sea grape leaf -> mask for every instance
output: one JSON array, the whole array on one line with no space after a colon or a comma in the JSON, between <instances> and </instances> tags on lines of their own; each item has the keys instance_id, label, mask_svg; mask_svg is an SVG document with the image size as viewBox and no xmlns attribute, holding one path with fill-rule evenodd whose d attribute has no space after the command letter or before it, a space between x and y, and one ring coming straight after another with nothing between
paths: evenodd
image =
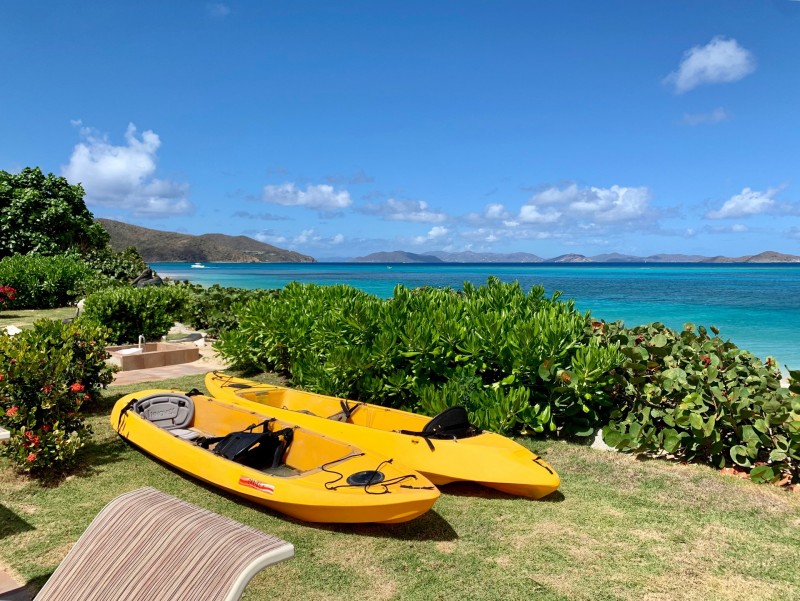
<instances>
[{"instance_id":1,"label":"sea grape leaf","mask_svg":"<svg viewBox=\"0 0 800 601\"><path fill-rule=\"evenodd\" d=\"M662 443L664 450L670 453L675 453L680 446L681 438L678 432L672 428L663 429L663 443Z\"/></svg>"},{"instance_id":2,"label":"sea grape leaf","mask_svg":"<svg viewBox=\"0 0 800 601\"><path fill-rule=\"evenodd\" d=\"M731 459L738 465L749 467L751 463L746 447L742 445L736 445L730 448L730 453Z\"/></svg>"},{"instance_id":3,"label":"sea grape leaf","mask_svg":"<svg viewBox=\"0 0 800 601\"><path fill-rule=\"evenodd\" d=\"M784 451L777 449L773 449L770 453L769 457L771 461L776 462L780 462L786 459L787 455Z\"/></svg>"},{"instance_id":4,"label":"sea grape leaf","mask_svg":"<svg viewBox=\"0 0 800 601\"><path fill-rule=\"evenodd\" d=\"M750 473L751 480L758 483L765 483L770 482L775 479L776 475L774 467L769 466L759 466L752 469Z\"/></svg>"},{"instance_id":5,"label":"sea grape leaf","mask_svg":"<svg viewBox=\"0 0 800 601\"><path fill-rule=\"evenodd\" d=\"M668 341L666 336L662 334L658 334L652 338L651 343L654 347L660 348L666 345Z\"/></svg>"}]
</instances>

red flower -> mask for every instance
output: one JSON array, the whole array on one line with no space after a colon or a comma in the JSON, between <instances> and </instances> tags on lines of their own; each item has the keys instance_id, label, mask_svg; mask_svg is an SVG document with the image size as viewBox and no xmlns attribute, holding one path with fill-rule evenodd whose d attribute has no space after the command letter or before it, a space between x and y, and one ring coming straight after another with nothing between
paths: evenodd
<instances>
[{"instance_id":1,"label":"red flower","mask_svg":"<svg viewBox=\"0 0 800 601\"><path fill-rule=\"evenodd\" d=\"M91 400L91 396L89 394L85 394L84 396L84 400L87 401Z\"/></svg>"},{"instance_id":2,"label":"red flower","mask_svg":"<svg viewBox=\"0 0 800 601\"><path fill-rule=\"evenodd\" d=\"M6 416L7 416L11 417L17 414L19 409L17 406L11 406L6 412Z\"/></svg>"},{"instance_id":3,"label":"red flower","mask_svg":"<svg viewBox=\"0 0 800 601\"><path fill-rule=\"evenodd\" d=\"M39 437L34 434L30 431L26 431L24 436L28 441L27 445L31 446L35 446L38 445L40 441Z\"/></svg>"},{"instance_id":4,"label":"red flower","mask_svg":"<svg viewBox=\"0 0 800 601\"><path fill-rule=\"evenodd\" d=\"M0 380L1 382L4 378L4 376L1 372L0 374Z\"/></svg>"},{"instance_id":5,"label":"red flower","mask_svg":"<svg viewBox=\"0 0 800 601\"><path fill-rule=\"evenodd\" d=\"M26 458L27 462L31 462L35 461L36 457L36 454L34 453L29 453Z\"/></svg>"},{"instance_id":6,"label":"red flower","mask_svg":"<svg viewBox=\"0 0 800 601\"><path fill-rule=\"evenodd\" d=\"M44 424L42 427L42 431L45 432L50 432L52 428L53 427L49 424Z\"/></svg>"},{"instance_id":7,"label":"red flower","mask_svg":"<svg viewBox=\"0 0 800 601\"><path fill-rule=\"evenodd\" d=\"M705 366L709 366L711 363L711 359L709 356L705 355L701 357L701 363Z\"/></svg>"},{"instance_id":8,"label":"red flower","mask_svg":"<svg viewBox=\"0 0 800 601\"><path fill-rule=\"evenodd\" d=\"M53 390L53 386L51 384L47 384L43 386L41 390L46 394L48 394Z\"/></svg>"},{"instance_id":9,"label":"red flower","mask_svg":"<svg viewBox=\"0 0 800 601\"><path fill-rule=\"evenodd\" d=\"M70 388L70 390L74 393L84 392L84 387L82 384L78 383L73 383Z\"/></svg>"}]
</instances>

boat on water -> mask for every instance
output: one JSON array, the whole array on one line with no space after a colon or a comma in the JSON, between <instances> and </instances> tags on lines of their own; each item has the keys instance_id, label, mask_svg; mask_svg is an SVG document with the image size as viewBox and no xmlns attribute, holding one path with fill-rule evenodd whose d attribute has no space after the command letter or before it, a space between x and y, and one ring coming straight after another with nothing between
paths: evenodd
<instances>
[{"instance_id":1,"label":"boat on water","mask_svg":"<svg viewBox=\"0 0 800 601\"><path fill-rule=\"evenodd\" d=\"M428 479L390 457L309 429L286 417L275 417L263 407L234 404L199 394L188 395L179 391L152 389L126 395L117 401L110 416L112 427L124 438L145 452L186 473L219 488L297 519L311 522L356 523L370 522L385 523L405 522L421 515L430 509L440 493Z\"/></svg>"},{"instance_id":2,"label":"boat on water","mask_svg":"<svg viewBox=\"0 0 800 601\"><path fill-rule=\"evenodd\" d=\"M309 429L395 458L425 476L437 486L462 481L471 481L513 495L534 498L541 498L557 490L560 484L560 477L546 461L515 441L497 434L480 430L469 424L465 410L461 407L451 408L434 418L372 404L357 402L229 376L220 372L206 374L205 385L211 396L237 403L242 407L255 408L262 406L264 412L279 419L289 419Z\"/></svg>"},{"instance_id":3,"label":"boat on water","mask_svg":"<svg viewBox=\"0 0 800 601\"><path fill-rule=\"evenodd\" d=\"M198 262L191 264L191 268L204 269L205 267L205 265L201 263L196 263Z\"/></svg>"}]
</instances>

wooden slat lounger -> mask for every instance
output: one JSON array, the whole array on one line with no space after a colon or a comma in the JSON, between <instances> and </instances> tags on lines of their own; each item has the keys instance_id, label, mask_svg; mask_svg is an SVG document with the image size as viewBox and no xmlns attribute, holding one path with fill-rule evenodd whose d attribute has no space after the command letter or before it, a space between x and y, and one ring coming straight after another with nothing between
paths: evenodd
<instances>
[{"instance_id":1,"label":"wooden slat lounger","mask_svg":"<svg viewBox=\"0 0 800 601\"><path fill-rule=\"evenodd\" d=\"M43 587L34 601L210 601L239 599L246 585L255 574L265 567L293 556L294 548L292 544L148 487L124 494L114 499L98 514Z\"/></svg>"}]
</instances>

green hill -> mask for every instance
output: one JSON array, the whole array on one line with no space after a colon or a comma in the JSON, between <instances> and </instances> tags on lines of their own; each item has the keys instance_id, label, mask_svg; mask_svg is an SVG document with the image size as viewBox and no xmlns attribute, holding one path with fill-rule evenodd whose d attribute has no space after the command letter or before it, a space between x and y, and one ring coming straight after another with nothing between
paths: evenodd
<instances>
[{"instance_id":1,"label":"green hill","mask_svg":"<svg viewBox=\"0 0 800 601\"><path fill-rule=\"evenodd\" d=\"M118 252L134 246L146 262L286 262L303 263L316 262L314 258L266 244L245 236L232 236L221 234L213 234L193 235L155 230L107 219L96 219L110 234L112 248Z\"/></svg>"}]
</instances>

